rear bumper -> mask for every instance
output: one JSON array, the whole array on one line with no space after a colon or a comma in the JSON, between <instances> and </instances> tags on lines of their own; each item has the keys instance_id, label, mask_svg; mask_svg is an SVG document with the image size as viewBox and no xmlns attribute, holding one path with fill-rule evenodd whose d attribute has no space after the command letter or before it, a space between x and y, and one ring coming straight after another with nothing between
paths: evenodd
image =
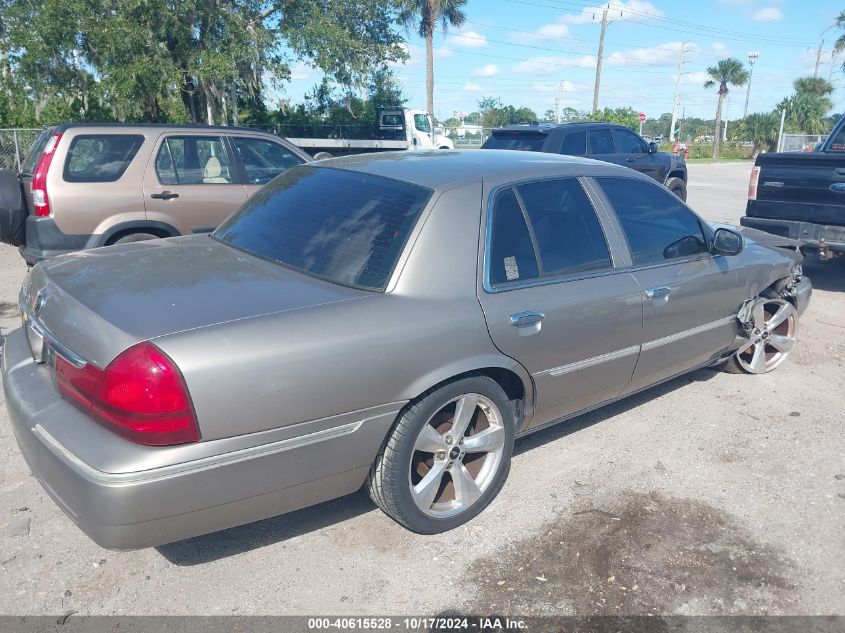
<instances>
[{"instance_id":1,"label":"rear bumper","mask_svg":"<svg viewBox=\"0 0 845 633\"><path fill-rule=\"evenodd\" d=\"M845 252L845 226L828 225L797 221L744 216L739 220L742 226L753 228L773 234L798 240L814 250L824 247L832 251Z\"/></svg>"},{"instance_id":2,"label":"rear bumper","mask_svg":"<svg viewBox=\"0 0 845 633\"><path fill-rule=\"evenodd\" d=\"M2 350L2 375L8 409L17 443L34 476L62 510L96 543L109 549L134 549L164 544L270 517L351 493L359 489L399 407L381 407L375 415L359 413L357 422L350 423L348 414L340 425L282 440L231 451L233 438L242 442L244 436L178 447L148 447L132 444L103 429L57 395L49 369L32 361L23 331L19 329L7 335ZM72 442L92 442L113 459L116 451L121 451L121 463L165 464L138 470L110 468L108 472L81 459ZM180 463L165 459L170 451L206 449L212 445L214 454Z\"/></svg>"},{"instance_id":3,"label":"rear bumper","mask_svg":"<svg viewBox=\"0 0 845 633\"><path fill-rule=\"evenodd\" d=\"M30 215L26 220L26 238L25 245L18 248L21 254L28 264L32 265L43 259L85 249L91 247L96 240L97 236L84 234L76 235L63 233L58 227L52 217L38 217Z\"/></svg>"}]
</instances>

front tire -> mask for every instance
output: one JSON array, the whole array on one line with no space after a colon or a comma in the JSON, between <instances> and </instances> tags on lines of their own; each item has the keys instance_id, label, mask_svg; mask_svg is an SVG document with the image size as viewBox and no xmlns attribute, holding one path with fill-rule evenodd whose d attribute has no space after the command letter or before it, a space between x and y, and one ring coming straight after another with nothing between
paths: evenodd
<instances>
[{"instance_id":1,"label":"front tire","mask_svg":"<svg viewBox=\"0 0 845 633\"><path fill-rule=\"evenodd\" d=\"M725 363L724 368L728 373L737 373L760 374L771 372L786 360L794 347L798 331L798 313L794 306L788 301L769 292L757 298L751 312L751 320L750 327L746 333L746 339L740 347Z\"/></svg>"},{"instance_id":2,"label":"front tire","mask_svg":"<svg viewBox=\"0 0 845 633\"><path fill-rule=\"evenodd\" d=\"M118 239L113 241L110 245L114 245L121 244L158 239L158 236L152 234L139 232L140 233L133 233L125 235Z\"/></svg>"},{"instance_id":3,"label":"front tire","mask_svg":"<svg viewBox=\"0 0 845 633\"><path fill-rule=\"evenodd\" d=\"M687 189L686 182L680 178L672 177L666 183L666 187L673 193L683 201L685 202L687 197Z\"/></svg>"},{"instance_id":4,"label":"front tire","mask_svg":"<svg viewBox=\"0 0 845 633\"><path fill-rule=\"evenodd\" d=\"M512 404L499 384L486 376L474 376L449 383L424 394L401 415L374 463L367 482L367 489L372 499L388 516L411 531L423 534L434 534L453 529L477 516L498 494L508 475L514 439L514 418Z\"/></svg>"}]
</instances>

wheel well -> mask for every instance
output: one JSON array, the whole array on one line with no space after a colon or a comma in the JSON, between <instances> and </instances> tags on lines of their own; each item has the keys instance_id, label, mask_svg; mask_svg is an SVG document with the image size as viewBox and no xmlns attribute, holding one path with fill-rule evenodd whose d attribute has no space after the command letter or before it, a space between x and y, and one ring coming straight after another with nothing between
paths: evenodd
<instances>
[{"instance_id":1,"label":"wheel well","mask_svg":"<svg viewBox=\"0 0 845 633\"><path fill-rule=\"evenodd\" d=\"M159 228L144 226L138 226L136 227L128 228L118 231L107 239L104 245L113 245L118 240L125 236L137 233L148 233L159 238L171 237L171 234Z\"/></svg>"},{"instance_id":2,"label":"wheel well","mask_svg":"<svg viewBox=\"0 0 845 633\"><path fill-rule=\"evenodd\" d=\"M524 415L525 395L525 387L520 377L514 372L504 368L494 367L487 367L461 373L450 377L431 387L414 400L445 384L468 377L477 376L485 376L495 381L505 392L513 407L514 418L518 429Z\"/></svg>"},{"instance_id":3,"label":"wheel well","mask_svg":"<svg viewBox=\"0 0 845 633\"><path fill-rule=\"evenodd\" d=\"M681 171L671 171L667 177L667 180L671 178L678 178L682 180L686 183L687 179L687 176L685 172Z\"/></svg>"}]
</instances>

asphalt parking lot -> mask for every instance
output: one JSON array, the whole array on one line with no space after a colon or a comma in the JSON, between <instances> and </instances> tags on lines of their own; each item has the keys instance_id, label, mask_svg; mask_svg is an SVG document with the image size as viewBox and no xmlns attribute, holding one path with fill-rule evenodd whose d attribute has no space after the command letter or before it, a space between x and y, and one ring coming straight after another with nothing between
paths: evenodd
<instances>
[{"instance_id":1,"label":"asphalt parking lot","mask_svg":"<svg viewBox=\"0 0 845 633\"><path fill-rule=\"evenodd\" d=\"M810 262L804 268L815 284L813 300L801 323L800 344L789 361L772 374L755 377L702 370L518 442L509 481L495 502L475 520L452 532L435 536L414 536L389 520L361 493L277 518L164 547L133 552L110 552L95 546L66 518L30 475L14 441L4 404L0 408L0 614L365 614L431 614L455 610L517 614L844 614L845 598L845 262ZM744 206L750 164L744 163L690 165L689 202L708 219L737 223ZM26 270L15 249L0 247L0 324L4 332L17 326L16 294Z\"/></svg>"}]
</instances>

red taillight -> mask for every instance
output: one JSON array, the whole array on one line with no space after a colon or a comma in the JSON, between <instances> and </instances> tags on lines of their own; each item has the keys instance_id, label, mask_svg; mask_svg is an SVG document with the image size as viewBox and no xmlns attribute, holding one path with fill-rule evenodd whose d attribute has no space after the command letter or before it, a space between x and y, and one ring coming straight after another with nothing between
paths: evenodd
<instances>
[{"instance_id":1,"label":"red taillight","mask_svg":"<svg viewBox=\"0 0 845 633\"><path fill-rule=\"evenodd\" d=\"M49 216L51 212L47 190L47 175L55 153L56 148L63 134L57 133L50 138L44 148L39 159L33 174L30 188L31 192L34 211L36 216L44 217Z\"/></svg>"},{"instance_id":2,"label":"red taillight","mask_svg":"<svg viewBox=\"0 0 845 633\"><path fill-rule=\"evenodd\" d=\"M749 183L748 192L748 200L756 200L757 196L759 178L760 174L760 166L755 166L752 170Z\"/></svg>"},{"instance_id":3,"label":"red taillight","mask_svg":"<svg viewBox=\"0 0 845 633\"><path fill-rule=\"evenodd\" d=\"M120 354L102 371L88 365L80 370L57 355L56 360L57 383L63 396L90 414L94 419L131 441L147 445L171 445L199 441L199 433L189 394L181 373L167 355L150 343L139 343Z\"/></svg>"}]
</instances>

